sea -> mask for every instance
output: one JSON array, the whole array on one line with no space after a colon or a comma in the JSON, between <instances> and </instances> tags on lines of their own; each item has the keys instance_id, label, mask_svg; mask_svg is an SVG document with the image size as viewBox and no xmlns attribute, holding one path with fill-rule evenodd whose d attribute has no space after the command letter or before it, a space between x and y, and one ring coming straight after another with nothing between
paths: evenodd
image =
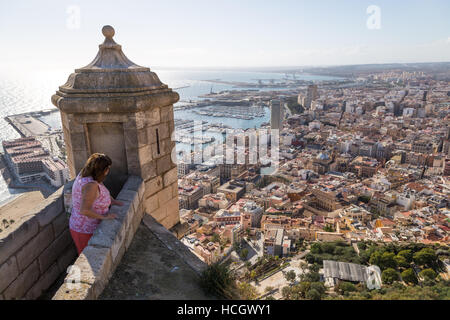
<instances>
[{"instance_id":1,"label":"sea","mask_svg":"<svg viewBox=\"0 0 450 320\"><path fill-rule=\"evenodd\" d=\"M13 139L21 137L3 118L9 115L44 110L54 108L50 99L60 85L64 84L72 70L64 69L45 70L41 71L29 70L18 72L7 70L0 70L0 141ZM225 84L219 84L206 80L217 80L255 83L259 80L267 81L268 79L281 80L287 77L285 73L260 72L250 71L193 70L187 69L181 70L152 69L159 77L161 81L179 93L180 97L179 105L189 101L198 101L201 95L211 92L218 92L226 90L239 90L248 89ZM263 123L270 120L269 110L266 110L265 116L249 120L199 115L187 110L175 111L174 118L188 120L202 120L211 123L221 123L231 127L244 129L258 127ZM0 205L4 204L27 190L9 188L0 175ZM54 113L41 119L54 128L61 128L59 113ZM305 80L314 81L333 80L338 78L303 74L297 74L295 78ZM187 147L177 143L177 149Z\"/></svg>"}]
</instances>

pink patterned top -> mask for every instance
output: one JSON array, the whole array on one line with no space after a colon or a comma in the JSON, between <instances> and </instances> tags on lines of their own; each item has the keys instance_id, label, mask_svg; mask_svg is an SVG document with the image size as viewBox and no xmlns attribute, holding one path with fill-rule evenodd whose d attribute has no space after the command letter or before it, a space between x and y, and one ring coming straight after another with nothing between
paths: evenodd
<instances>
[{"instance_id":1,"label":"pink patterned top","mask_svg":"<svg viewBox=\"0 0 450 320\"><path fill-rule=\"evenodd\" d=\"M87 234L93 234L101 220L99 219L93 219L81 214L82 192L82 187L88 183L92 182L96 182L99 188L99 195L92 205L92 210L98 214L105 215L108 211L111 201L109 190L101 183L97 183L92 177L83 177L79 174L75 180L72 189L72 210L69 222L69 228L74 231Z\"/></svg>"}]
</instances>

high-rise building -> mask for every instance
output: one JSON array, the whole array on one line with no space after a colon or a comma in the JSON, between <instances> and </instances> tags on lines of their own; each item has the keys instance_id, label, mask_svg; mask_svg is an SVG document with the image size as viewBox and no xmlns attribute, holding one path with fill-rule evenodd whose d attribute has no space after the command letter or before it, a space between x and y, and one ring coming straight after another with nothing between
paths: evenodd
<instances>
[{"instance_id":1,"label":"high-rise building","mask_svg":"<svg viewBox=\"0 0 450 320\"><path fill-rule=\"evenodd\" d=\"M271 129L275 129L280 130L282 129L282 123L284 116L284 107L281 101L279 100L271 100L270 106L271 108L271 116L270 125Z\"/></svg>"},{"instance_id":2,"label":"high-rise building","mask_svg":"<svg viewBox=\"0 0 450 320\"><path fill-rule=\"evenodd\" d=\"M304 102L304 106L306 109L310 109L311 107L312 101L317 100L319 96L318 93L318 89L317 85L309 85L307 90L307 94Z\"/></svg>"}]
</instances>

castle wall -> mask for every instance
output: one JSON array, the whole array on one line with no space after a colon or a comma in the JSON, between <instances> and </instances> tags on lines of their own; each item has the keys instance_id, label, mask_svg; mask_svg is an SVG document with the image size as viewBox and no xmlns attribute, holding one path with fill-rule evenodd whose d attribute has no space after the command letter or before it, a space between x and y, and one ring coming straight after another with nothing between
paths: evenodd
<instances>
[{"instance_id":1,"label":"castle wall","mask_svg":"<svg viewBox=\"0 0 450 320\"><path fill-rule=\"evenodd\" d=\"M20 226L0 238L0 299L37 299L49 288L74 260L76 256L76 250L70 235L68 227L68 217L65 211L63 201L63 188L59 188L52 196L37 204L35 210L23 216Z\"/></svg>"}]
</instances>

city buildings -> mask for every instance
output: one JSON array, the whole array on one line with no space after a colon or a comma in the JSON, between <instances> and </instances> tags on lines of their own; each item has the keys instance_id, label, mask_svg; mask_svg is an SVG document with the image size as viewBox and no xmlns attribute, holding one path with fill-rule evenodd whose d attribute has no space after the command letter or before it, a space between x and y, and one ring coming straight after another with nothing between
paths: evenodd
<instances>
[{"instance_id":1,"label":"city buildings","mask_svg":"<svg viewBox=\"0 0 450 320\"><path fill-rule=\"evenodd\" d=\"M22 183L28 183L40 181L42 179L46 179L53 187L59 187L69 180L69 173L67 165L60 158L52 157L49 153L35 137L28 137L7 141L2 141L5 158L9 167L17 179Z\"/></svg>"}]
</instances>

